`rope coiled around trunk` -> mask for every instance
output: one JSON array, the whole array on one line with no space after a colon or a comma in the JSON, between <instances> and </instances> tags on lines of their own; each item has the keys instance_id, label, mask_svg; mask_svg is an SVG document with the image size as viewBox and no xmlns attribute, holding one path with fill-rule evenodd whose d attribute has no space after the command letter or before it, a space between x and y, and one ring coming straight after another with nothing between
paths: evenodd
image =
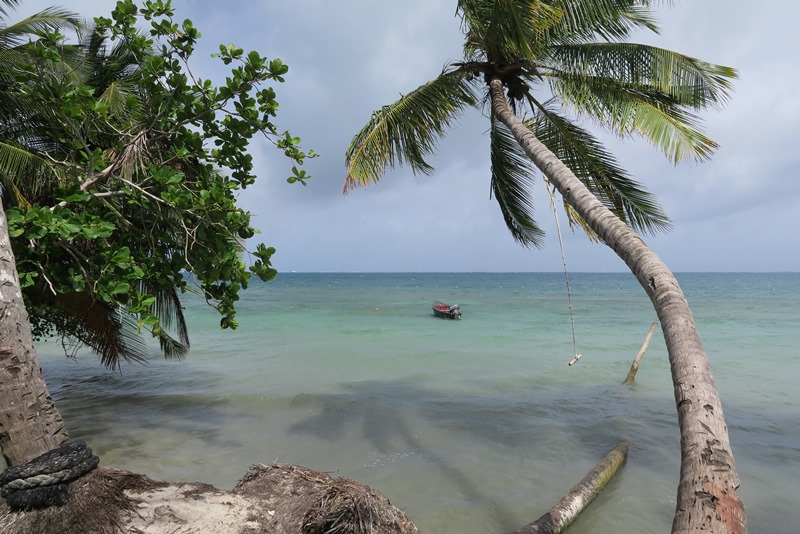
<instances>
[{"instance_id":1,"label":"rope coiled around trunk","mask_svg":"<svg viewBox=\"0 0 800 534\"><path fill-rule=\"evenodd\" d=\"M43 508L54 505L62 505L67 502L69 483L94 469L99 463L99 459L86 444L83 440L78 439L69 441L58 447L24 464L6 469L0 476L0 496L4 497L11 510L26 510Z\"/></svg>"}]
</instances>

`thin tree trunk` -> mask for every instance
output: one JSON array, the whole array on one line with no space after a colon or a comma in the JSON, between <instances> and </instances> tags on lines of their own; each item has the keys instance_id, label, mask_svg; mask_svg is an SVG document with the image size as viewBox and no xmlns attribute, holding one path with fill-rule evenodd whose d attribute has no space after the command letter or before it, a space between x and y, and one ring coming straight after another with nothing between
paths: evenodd
<instances>
[{"instance_id":1,"label":"thin tree trunk","mask_svg":"<svg viewBox=\"0 0 800 534\"><path fill-rule=\"evenodd\" d=\"M513 534L560 534L570 526L581 512L593 501L606 486L626 460L629 446L627 441L623 440L614 448L609 451L600 462L549 511L533 522L512 533Z\"/></svg>"},{"instance_id":2,"label":"thin tree trunk","mask_svg":"<svg viewBox=\"0 0 800 534\"><path fill-rule=\"evenodd\" d=\"M672 533L693 532L744 533L747 529L744 505L735 492L740 483L730 444L719 395L690 309L673 273L633 230L607 209L549 149L543 145L510 109L504 95L502 81L494 79L489 82L493 114L508 127L527 155L589 226L629 267L651 299L662 327L669 356L681 438L681 466L676 509Z\"/></svg>"},{"instance_id":3,"label":"thin tree trunk","mask_svg":"<svg viewBox=\"0 0 800 534\"><path fill-rule=\"evenodd\" d=\"M634 381L639 365L641 359L644 355L649 345L652 336L659 322L654 321L651 326L639 351L633 361L631 367L623 385L632 385Z\"/></svg>"},{"instance_id":4,"label":"thin tree trunk","mask_svg":"<svg viewBox=\"0 0 800 534\"><path fill-rule=\"evenodd\" d=\"M45 383L32 339L28 315L24 304L4 210L0 200L0 448L8 466L23 464L67 441L68 436L61 417L53 402Z\"/></svg>"}]
</instances>

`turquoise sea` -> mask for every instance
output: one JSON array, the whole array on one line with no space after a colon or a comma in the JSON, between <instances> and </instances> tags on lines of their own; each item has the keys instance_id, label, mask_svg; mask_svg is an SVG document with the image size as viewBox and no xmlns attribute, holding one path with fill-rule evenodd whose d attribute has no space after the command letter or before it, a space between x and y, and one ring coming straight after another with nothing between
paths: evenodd
<instances>
[{"instance_id":1,"label":"turquoise sea","mask_svg":"<svg viewBox=\"0 0 800 534\"><path fill-rule=\"evenodd\" d=\"M547 511L623 436L632 443L627 464L569 531L573 534L669 532L674 511L679 465L679 435L667 357L660 328L654 336L632 388L620 386L656 314L631 274L570 274L580 363L570 368L572 338L563 273L529 274L283 274L270 283L255 283L239 301L239 330L221 331L214 310L192 296L185 301L192 342L191 356L182 361L164 361L156 353L148 365L124 365L121 373L105 371L90 353L66 359L59 343L50 340L39 347L46 380L73 436L87 439L104 464L141 472L158 479L208 482L229 490L252 463L298 463L372 485L405 511L424 533L501 533L516 529ZM797 533L800 521L800 274L705 273L677 275L695 315L720 391L742 484L738 494L745 500L751 532ZM462 305L462 321L434 319L430 306L435 299Z\"/></svg>"}]
</instances>

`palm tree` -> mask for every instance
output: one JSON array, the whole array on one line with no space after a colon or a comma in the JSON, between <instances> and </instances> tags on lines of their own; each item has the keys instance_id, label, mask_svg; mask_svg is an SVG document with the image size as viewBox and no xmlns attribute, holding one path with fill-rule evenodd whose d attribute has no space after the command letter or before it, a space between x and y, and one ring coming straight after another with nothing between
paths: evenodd
<instances>
[{"instance_id":1,"label":"palm tree","mask_svg":"<svg viewBox=\"0 0 800 534\"><path fill-rule=\"evenodd\" d=\"M11 72L28 61L22 46L39 31L77 26L77 19L65 11L50 9L11 25L5 25L6 8L19 6L18 0L0 0L0 133L0 239L0 341L0 404L4 407L0 416L0 448L8 466L22 464L70 439L61 417L52 400L46 386L33 344L28 315L23 301L3 203L13 192L7 180L10 174L40 171L46 167L44 161L13 139L23 139L42 125L42 110L29 108L16 94ZM20 118L31 118L27 123Z\"/></svg>"},{"instance_id":2,"label":"palm tree","mask_svg":"<svg viewBox=\"0 0 800 534\"><path fill-rule=\"evenodd\" d=\"M27 43L41 32L68 29L77 29L82 24L77 16L65 10L54 8L49 8L16 23L6 24L9 9L20 6L20 0L0 0L0 192L7 197L14 193L14 187L9 181L10 176L18 175L50 173L48 162L30 150L30 143L36 148L49 148L44 146L37 146L36 142L44 122L44 109L31 109L31 105L22 98L15 82L14 74L30 61L26 51Z\"/></svg>"},{"instance_id":3,"label":"palm tree","mask_svg":"<svg viewBox=\"0 0 800 534\"><path fill-rule=\"evenodd\" d=\"M457 4L466 39L464 60L448 65L438 77L372 114L370 121L354 138L348 150L345 190L377 182L386 169L405 162L416 172L433 172L425 160L449 125L466 107L486 105L490 113L491 187L512 236L524 246L538 246L543 235L534 218L531 191L532 163L561 194L570 221L613 249L630 268L651 299L662 325L670 360L681 435L681 470L673 532L745 532L746 526L743 504L736 494L739 482L719 396L692 314L674 275L636 233L663 230L670 224L652 197L627 175L593 135L559 110L569 110L578 119L588 119L621 136L641 134L675 162L691 157L702 161L711 156L717 144L701 133L697 111L724 104L736 71L663 49L625 42L634 28L658 31L647 0L463 0Z\"/></svg>"}]
</instances>

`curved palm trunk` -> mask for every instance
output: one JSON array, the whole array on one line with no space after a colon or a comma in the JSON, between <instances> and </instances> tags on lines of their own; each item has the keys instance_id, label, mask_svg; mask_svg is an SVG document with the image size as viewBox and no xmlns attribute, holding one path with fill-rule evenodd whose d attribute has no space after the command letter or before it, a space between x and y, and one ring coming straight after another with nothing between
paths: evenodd
<instances>
[{"instance_id":1,"label":"curved palm trunk","mask_svg":"<svg viewBox=\"0 0 800 534\"><path fill-rule=\"evenodd\" d=\"M0 201L0 448L8 466L23 464L60 445L69 438L60 415L53 402L45 383L33 343L28 316L23 300L14 256L11 247L6 216Z\"/></svg>"},{"instance_id":2,"label":"curved palm trunk","mask_svg":"<svg viewBox=\"0 0 800 534\"><path fill-rule=\"evenodd\" d=\"M681 435L681 464L676 513L672 533L687 532L744 533L747 529L743 502L735 495L739 482L719 396L691 311L674 275L640 237L593 196L571 170L543 145L510 109L504 95L501 80L492 79L490 85L493 114L510 130L527 155L559 191L563 197L598 235L626 263L650 297L662 326L669 356Z\"/></svg>"}]
</instances>

